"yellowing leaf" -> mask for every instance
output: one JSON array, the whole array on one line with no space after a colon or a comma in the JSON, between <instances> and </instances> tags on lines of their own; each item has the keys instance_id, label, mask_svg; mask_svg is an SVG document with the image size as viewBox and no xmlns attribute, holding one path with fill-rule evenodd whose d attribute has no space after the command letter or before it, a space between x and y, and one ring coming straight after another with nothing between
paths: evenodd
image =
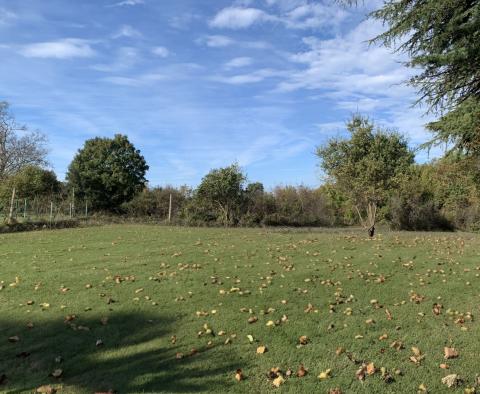
<instances>
[{"instance_id":1,"label":"yellowing leaf","mask_svg":"<svg viewBox=\"0 0 480 394\"><path fill-rule=\"evenodd\" d=\"M421 354L421 352L418 347L412 347L411 349L413 354L415 355L413 356L420 356Z\"/></svg>"},{"instance_id":2,"label":"yellowing leaf","mask_svg":"<svg viewBox=\"0 0 480 394\"><path fill-rule=\"evenodd\" d=\"M328 379L330 377L331 369L327 369L327 370L321 372L318 376L319 379L322 380Z\"/></svg>"},{"instance_id":3,"label":"yellowing leaf","mask_svg":"<svg viewBox=\"0 0 480 394\"><path fill-rule=\"evenodd\" d=\"M285 382L285 379L280 375L274 379L272 383L273 383L274 386L278 388L279 387Z\"/></svg>"},{"instance_id":4,"label":"yellowing leaf","mask_svg":"<svg viewBox=\"0 0 480 394\"><path fill-rule=\"evenodd\" d=\"M309 338L307 336L303 335L299 337L299 341L300 345L305 345L309 343Z\"/></svg>"},{"instance_id":5,"label":"yellowing leaf","mask_svg":"<svg viewBox=\"0 0 480 394\"><path fill-rule=\"evenodd\" d=\"M366 368L366 371L368 375L373 375L376 371L376 369L373 362L371 363L369 363Z\"/></svg>"},{"instance_id":6,"label":"yellowing leaf","mask_svg":"<svg viewBox=\"0 0 480 394\"><path fill-rule=\"evenodd\" d=\"M267 347L265 346L259 346L258 348L257 346L256 353L259 354L263 354L267 351Z\"/></svg>"}]
</instances>

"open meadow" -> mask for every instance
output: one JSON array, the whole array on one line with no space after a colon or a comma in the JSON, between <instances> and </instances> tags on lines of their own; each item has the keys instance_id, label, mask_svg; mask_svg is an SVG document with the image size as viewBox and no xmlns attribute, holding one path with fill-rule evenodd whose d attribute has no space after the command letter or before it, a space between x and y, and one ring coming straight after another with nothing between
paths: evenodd
<instances>
[{"instance_id":1,"label":"open meadow","mask_svg":"<svg viewBox=\"0 0 480 394\"><path fill-rule=\"evenodd\" d=\"M478 318L480 301L480 236L466 233L399 233L382 231L371 241L364 232L349 230L294 230L182 228L141 225L119 225L111 226L0 235L0 391L11 393L43 392L86 393L114 391L119 393L150 392L273 392L368 393L463 392L474 387L479 373L480 335ZM441 378L455 374L459 376L448 381Z\"/></svg>"}]
</instances>

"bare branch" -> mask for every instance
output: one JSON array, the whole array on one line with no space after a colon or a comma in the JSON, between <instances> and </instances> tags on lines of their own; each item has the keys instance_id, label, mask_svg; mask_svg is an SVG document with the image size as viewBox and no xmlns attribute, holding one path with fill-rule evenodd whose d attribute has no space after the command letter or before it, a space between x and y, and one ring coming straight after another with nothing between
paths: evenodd
<instances>
[{"instance_id":1,"label":"bare branch","mask_svg":"<svg viewBox=\"0 0 480 394\"><path fill-rule=\"evenodd\" d=\"M47 152L46 147L46 137L38 131L29 131L26 126L18 124L10 113L8 103L4 102L0 102L0 180L5 178L15 173L27 165L36 165L43 166L47 165L46 156Z\"/></svg>"}]
</instances>

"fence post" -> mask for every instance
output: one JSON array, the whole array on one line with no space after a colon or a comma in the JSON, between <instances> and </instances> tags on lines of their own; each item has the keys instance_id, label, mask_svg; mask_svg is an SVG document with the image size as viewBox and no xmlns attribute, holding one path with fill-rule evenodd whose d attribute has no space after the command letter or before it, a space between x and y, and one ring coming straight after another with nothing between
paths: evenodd
<instances>
[{"instance_id":1,"label":"fence post","mask_svg":"<svg viewBox=\"0 0 480 394\"><path fill-rule=\"evenodd\" d=\"M168 220L169 225L171 222L172 205L172 194L170 194L169 199L169 203Z\"/></svg>"},{"instance_id":2,"label":"fence post","mask_svg":"<svg viewBox=\"0 0 480 394\"><path fill-rule=\"evenodd\" d=\"M87 220L88 216L88 201L86 198L85 203L85 217Z\"/></svg>"},{"instance_id":3,"label":"fence post","mask_svg":"<svg viewBox=\"0 0 480 394\"><path fill-rule=\"evenodd\" d=\"M27 200L25 197L24 202L24 210L23 215L24 219L26 219L27 213Z\"/></svg>"},{"instance_id":4,"label":"fence post","mask_svg":"<svg viewBox=\"0 0 480 394\"><path fill-rule=\"evenodd\" d=\"M72 191L72 199L71 208L72 214L71 212L71 217L74 216L75 216L75 189L73 186Z\"/></svg>"},{"instance_id":5,"label":"fence post","mask_svg":"<svg viewBox=\"0 0 480 394\"><path fill-rule=\"evenodd\" d=\"M13 211L15 199L15 187L13 187L11 199L10 206L8 221L10 223L12 222L13 218Z\"/></svg>"},{"instance_id":6,"label":"fence post","mask_svg":"<svg viewBox=\"0 0 480 394\"><path fill-rule=\"evenodd\" d=\"M53 216L53 201L51 201L50 206L50 227L51 227Z\"/></svg>"}]
</instances>

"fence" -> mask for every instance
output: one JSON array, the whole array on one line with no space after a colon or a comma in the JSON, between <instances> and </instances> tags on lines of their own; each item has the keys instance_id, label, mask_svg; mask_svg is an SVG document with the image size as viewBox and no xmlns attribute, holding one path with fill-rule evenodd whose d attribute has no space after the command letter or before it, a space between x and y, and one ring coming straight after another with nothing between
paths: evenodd
<instances>
[{"instance_id":1,"label":"fence","mask_svg":"<svg viewBox=\"0 0 480 394\"><path fill-rule=\"evenodd\" d=\"M75 197L73 193L70 197L62 194L53 194L48 196L34 197L26 197L16 194L13 188L11 197L7 199L6 197L0 198L0 217L3 222L13 221L20 222L27 222L40 221L52 223L61 220L77 218L87 219L89 215L89 205L88 200L81 200Z\"/></svg>"}]
</instances>

